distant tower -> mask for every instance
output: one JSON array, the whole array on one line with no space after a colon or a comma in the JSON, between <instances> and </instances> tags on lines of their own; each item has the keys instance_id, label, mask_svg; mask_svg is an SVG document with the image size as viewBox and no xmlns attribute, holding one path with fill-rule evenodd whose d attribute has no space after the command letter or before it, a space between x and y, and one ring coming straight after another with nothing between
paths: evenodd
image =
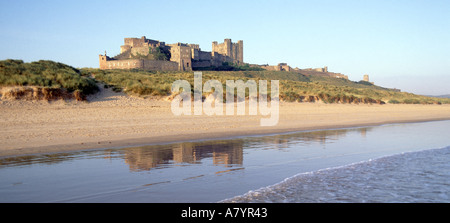
<instances>
[{"instance_id":1,"label":"distant tower","mask_svg":"<svg viewBox=\"0 0 450 223\"><path fill-rule=\"evenodd\" d=\"M106 56L106 52L105 55L101 55L100 53L99 58L99 68L102 69L107 69L107 65L108 57Z\"/></svg>"},{"instance_id":2,"label":"distant tower","mask_svg":"<svg viewBox=\"0 0 450 223\"><path fill-rule=\"evenodd\" d=\"M237 53L237 57L236 59L239 64L243 64L244 63L243 56L243 40L239 40L237 44L238 47L236 48L238 49L236 55Z\"/></svg>"},{"instance_id":3,"label":"distant tower","mask_svg":"<svg viewBox=\"0 0 450 223\"><path fill-rule=\"evenodd\" d=\"M369 75L365 74L363 78L363 81L370 82L369 79Z\"/></svg>"}]
</instances>

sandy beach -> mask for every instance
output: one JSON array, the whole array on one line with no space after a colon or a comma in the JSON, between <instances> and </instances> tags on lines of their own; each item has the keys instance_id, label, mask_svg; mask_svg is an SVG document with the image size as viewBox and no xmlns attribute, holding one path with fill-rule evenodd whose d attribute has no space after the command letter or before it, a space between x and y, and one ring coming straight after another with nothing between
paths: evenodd
<instances>
[{"instance_id":1,"label":"sandy beach","mask_svg":"<svg viewBox=\"0 0 450 223\"><path fill-rule=\"evenodd\" d=\"M295 131L377 125L391 123L412 122L450 119L450 105L404 105L334 104L312 103L280 103L280 115L278 125L269 127L260 127L261 115L225 116L176 116L172 114L170 102L163 100L153 100L127 96L122 93L115 93L108 89L103 89L100 93L89 98L89 102L63 101L16 101L0 100L0 139L1 143L0 156L7 156L29 154L132 146L136 145L153 144L205 139L226 138L241 136L291 132Z\"/></svg>"}]
</instances>

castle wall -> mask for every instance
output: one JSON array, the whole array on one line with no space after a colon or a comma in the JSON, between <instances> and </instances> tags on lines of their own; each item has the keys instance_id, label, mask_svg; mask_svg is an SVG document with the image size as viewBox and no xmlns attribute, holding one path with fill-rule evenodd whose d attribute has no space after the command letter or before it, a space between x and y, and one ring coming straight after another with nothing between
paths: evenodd
<instances>
[{"instance_id":1,"label":"castle wall","mask_svg":"<svg viewBox=\"0 0 450 223\"><path fill-rule=\"evenodd\" d=\"M125 60L111 60L101 61L100 64L100 69L143 69L143 61L138 59L129 59Z\"/></svg>"},{"instance_id":2,"label":"castle wall","mask_svg":"<svg viewBox=\"0 0 450 223\"><path fill-rule=\"evenodd\" d=\"M229 57L222 54L216 52L212 52L212 57L211 62L212 66L223 66L221 65L225 62L232 63L234 62L232 58Z\"/></svg>"},{"instance_id":3,"label":"castle wall","mask_svg":"<svg viewBox=\"0 0 450 223\"><path fill-rule=\"evenodd\" d=\"M141 46L145 41L145 40L141 38L142 39L134 38L125 38L124 41L124 45L128 46L133 47Z\"/></svg>"},{"instance_id":4,"label":"castle wall","mask_svg":"<svg viewBox=\"0 0 450 223\"><path fill-rule=\"evenodd\" d=\"M277 65L271 66L267 65L264 65L260 67L266 70L273 71L280 71L281 69L281 67Z\"/></svg>"},{"instance_id":5,"label":"castle wall","mask_svg":"<svg viewBox=\"0 0 450 223\"><path fill-rule=\"evenodd\" d=\"M195 68L202 68L209 67L213 66L211 52L201 51L197 51L197 56L195 60L192 60L192 67ZM220 65L222 65L222 62L220 62Z\"/></svg>"},{"instance_id":6,"label":"castle wall","mask_svg":"<svg viewBox=\"0 0 450 223\"><path fill-rule=\"evenodd\" d=\"M153 48L160 47L164 47L165 43L164 42L160 42L156 40L146 39L146 37L144 36L140 38L126 38L124 39L124 43L125 44L120 47L121 51L120 50L121 54L129 50L131 50L131 55L138 55L147 56L149 53L149 47Z\"/></svg>"},{"instance_id":7,"label":"castle wall","mask_svg":"<svg viewBox=\"0 0 450 223\"><path fill-rule=\"evenodd\" d=\"M149 47L134 47L132 48L131 49L131 55L135 56L139 55L143 56L147 56L149 53Z\"/></svg>"},{"instance_id":8,"label":"castle wall","mask_svg":"<svg viewBox=\"0 0 450 223\"><path fill-rule=\"evenodd\" d=\"M202 51L198 51L198 60L203 61L208 60L209 62L212 58L211 52Z\"/></svg>"},{"instance_id":9,"label":"castle wall","mask_svg":"<svg viewBox=\"0 0 450 223\"><path fill-rule=\"evenodd\" d=\"M324 69L322 68L316 68L314 69L313 70L313 71L320 72L324 72Z\"/></svg>"},{"instance_id":10,"label":"castle wall","mask_svg":"<svg viewBox=\"0 0 450 223\"><path fill-rule=\"evenodd\" d=\"M154 70L173 71L177 71L178 69L178 63L169 61L151 60L141 60L143 61L143 65L142 69L147 70Z\"/></svg>"},{"instance_id":11,"label":"castle wall","mask_svg":"<svg viewBox=\"0 0 450 223\"><path fill-rule=\"evenodd\" d=\"M116 60L112 60L109 57L102 55L99 56L100 62L100 69L134 69L153 70L176 71L178 70L178 63L169 61L151 60L134 59Z\"/></svg>"},{"instance_id":12,"label":"castle wall","mask_svg":"<svg viewBox=\"0 0 450 223\"><path fill-rule=\"evenodd\" d=\"M131 50L131 46L127 45L124 45L120 47L120 52L121 54L129 50Z\"/></svg>"},{"instance_id":13,"label":"castle wall","mask_svg":"<svg viewBox=\"0 0 450 223\"><path fill-rule=\"evenodd\" d=\"M202 61L192 61L192 67L195 68L202 68L211 67L212 65L210 60L206 60Z\"/></svg>"},{"instance_id":14,"label":"castle wall","mask_svg":"<svg viewBox=\"0 0 450 223\"><path fill-rule=\"evenodd\" d=\"M194 60L199 60L199 50L194 48L191 48L191 59Z\"/></svg>"},{"instance_id":15,"label":"castle wall","mask_svg":"<svg viewBox=\"0 0 450 223\"><path fill-rule=\"evenodd\" d=\"M148 39L147 40L145 36L144 36L140 38L125 38L124 41L124 45L126 45L132 47L140 47L146 45L160 45L160 42L155 40Z\"/></svg>"}]
</instances>

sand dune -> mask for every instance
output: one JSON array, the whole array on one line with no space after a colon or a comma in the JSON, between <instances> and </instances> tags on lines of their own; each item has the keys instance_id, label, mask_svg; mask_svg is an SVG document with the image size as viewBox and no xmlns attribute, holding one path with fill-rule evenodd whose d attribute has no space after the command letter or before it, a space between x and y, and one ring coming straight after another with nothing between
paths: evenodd
<instances>
[{"instance_id":1,"label":"sand dune","mask_svg":"<svg viewBox=\"0 0 450 223\"><path fill-rule=\"evenodd\" d=\"M296 103L280 103L280 117L278 125L270 127L260 127L261 116L236 116L174 116L171 111L170 102L162 100L148 99L127 96L122 93L115 93L108 89L102 89L101 93L89 98L89 102L63 101L46 102L42 101L0 101L0 156L6 156L23 154L57 152L66 151L130 146L134 145L164 143L180 141L276 133L305 130L374 125L390 123L422 121L450 119L450 105L391 105Z\"/></svg>"}]
</instances>

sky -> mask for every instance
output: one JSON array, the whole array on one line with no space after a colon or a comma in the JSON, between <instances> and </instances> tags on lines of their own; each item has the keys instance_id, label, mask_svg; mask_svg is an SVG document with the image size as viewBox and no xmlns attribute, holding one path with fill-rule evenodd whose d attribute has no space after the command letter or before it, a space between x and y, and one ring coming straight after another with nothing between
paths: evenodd
<instances>
[{"instance_id":1,"label":"sky","mask_svg":"<svg viewBox=\"0 0 450 223\"><path fill-rule=\"evenodd\" d=\"M127 1L43 0L0 0L0 60L9 59L21 59L27 62L42 60L55 60L78 68L87 67L99 68L98 56L106 51L109 56L119 55L125 37L145 37L169 43L198 43L203 51L211 51L212 41L222 42L226 38L231 38L233 42L244 40L244 62L254 64L267 64L274 65L284 62L295 68L315 68L327 66L329 71L348 75L350 80L357 81L362 80L364 74L369 74L371 81L380 86L400 89L407 92L430 95L450 94L450 0L369 0L263 1L187 1L166 1L132 0Z\"/></svg>"}]
</instances>

